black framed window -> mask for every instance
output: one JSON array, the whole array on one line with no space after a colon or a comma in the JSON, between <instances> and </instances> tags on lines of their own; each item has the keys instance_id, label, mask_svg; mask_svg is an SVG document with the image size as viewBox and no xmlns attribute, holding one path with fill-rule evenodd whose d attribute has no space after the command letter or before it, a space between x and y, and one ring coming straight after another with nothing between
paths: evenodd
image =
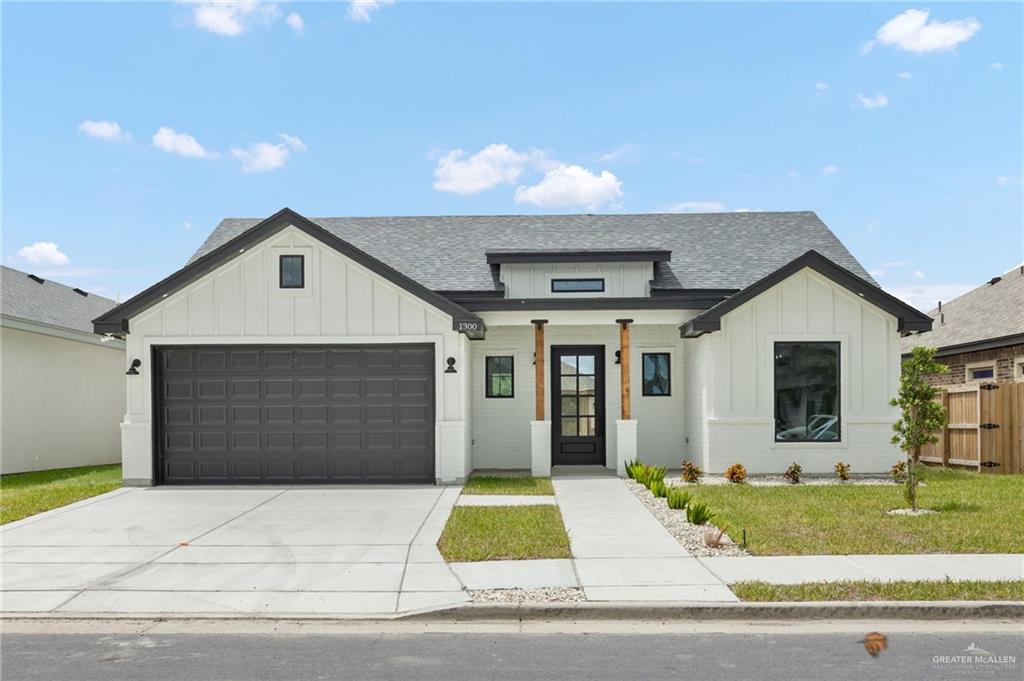
<instances>
[{"instance_id":1,"label":"black framed window","mask_svg":"<svg viewBox=\"0 0 1024 681\"><path fill-rule=\"evenodd\" d=\"M551 280L551 293L605 292L605 280L601 278L561 278Z\"/></svg>"},{"instance_id":2,"label":"black framed window","mask_svg":"<svg viewBox=\"0 0 1024 681\"><path fill-rule=\"evenodd\" d=\"M487 356L485 360L485 397L490 398L514 398L514 362L512 356Z\"/></svg>"},{"instance_id":3,"label":"black framed window","mask_svg":"<svg viewBox=\"0 0 1024 681\"><path fill-rule=\"evenodd\" d=\"M299 289L304 288L304 255L281 255L279 261L279 286L283 289Z\"/></svg>"},{"instance_id":4,"label":"black framed window","mask_svg":"<svg viewBox=\"0 0 1024 681\"><path fill-rule=\"evenodd\" d=\"M671 396L671 378L670 353L642 353L642 396Z\"/></svg>"},{"instance_id":5,"label":"black framed window","mask_svg":"<svg viewBox=\"0 0 1024 681\"><path fill-rule=\"evenodd\" d=\"M779 442L840 442L840 344L836 342L776 342L774 348L775 440Z\"/></svg>"}]
</instances>

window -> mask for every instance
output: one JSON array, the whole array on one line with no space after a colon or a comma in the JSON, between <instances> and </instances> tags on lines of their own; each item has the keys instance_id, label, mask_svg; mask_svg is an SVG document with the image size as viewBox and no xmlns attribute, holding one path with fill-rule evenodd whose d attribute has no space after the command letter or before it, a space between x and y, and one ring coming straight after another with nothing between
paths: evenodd
<instances>
[{"instance_id":1,"label":"window","mask_svg":"<svg viewBox=\"0 0 1024 681\"><path fill-rule=\"evenodd\" d=\"M279 260L280 264L280 279L279 284L281 289L300 289L304 288L304 255L281 255Z\"/></svg>"},{"instance_id":2,"label":"window","mask_svg":"<svg viewBox=\"0 0 1024 681\"><path fill-rule=\"evenodd\" d=\"M1019 381L1024 381L1024 357L1014 359L1014 369L1013 374L1014 380Z\"/></svg>"},{"instance_id":3,"label":"window","mask_svg":"<svg viewBox=\"0 0 1024 681\"><path fill-rule=\"evenodd\" d=\"M671 388L670 353L642 353L642 396L671 396Z\"/></svg>"},{"instance_id":4,"label":"window","mask_svg":"<svg viewBox=\"0 0 1024 681\"><path fill-rule=\"evenodd\" d=\"M485 358L485 379L486 383L485 394L487 398L512 398L514 394L514 361L512 356L490 356Z\"/></svg>"},{"instance_id":5,"label":"window","mask_svg":"<svg viewBox=\"0 0 1024 681\"><path fill-rule=\"evenodd\" d=\"M839 342L776 342L774 350L775 429L776 442L836 442L840 441Z\"/></svg>"},{"instance_id":6,"label":"window","mask_svg":"<svg viewBox=\"0 0 1024 681\"><path fill-rule=\"evenodd\" d=\"M995 363L980 363L978 364L969 364L966 368L966 381L972 381L993 380L995 377Z\"/></svg>"},{"instance_id":7,"label":"window","mask_svg":"<svg viewBox=\"0 0 1024 681\"><path fill-rule=\"evenodd\" d=\"M577 279L551 279L551 293L577 293L584 292L588 293L599 292L604 292L605 288L605 280L602 278L581 278Z\"/></svg>"}]
</instances>

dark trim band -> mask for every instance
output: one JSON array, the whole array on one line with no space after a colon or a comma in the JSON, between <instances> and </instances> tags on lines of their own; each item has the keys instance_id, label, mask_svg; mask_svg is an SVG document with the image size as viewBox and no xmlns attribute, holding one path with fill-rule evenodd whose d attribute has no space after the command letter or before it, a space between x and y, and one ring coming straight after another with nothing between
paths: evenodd
<instances>
[{"instance_id":1,"label":"dark trim band","mask_svg":"<svg viewBox=\"0 0 1024 681\"><path fill-rule=\"evenodd\" d=\"M487 264L578 262L669 262L671 258L671 251L662 249L597 249L593 250L495 250L486 252Z\"/></svg>"},{"instance_id":2,"label":"dark trim band","mask_svg":"<svg viewBox=\"0 0 1024 681\"><path fill-rule=\"evenodd\" d=\"M1013 346L1024 343L1024 332L995 338L939 347L935 354L936 358L954 355ZM926 340L918 345L931 347ZM902 353L903 358L909 357L911 353ZM915 338L913 335L908 338Z\"/></svg>"}]
</instances>

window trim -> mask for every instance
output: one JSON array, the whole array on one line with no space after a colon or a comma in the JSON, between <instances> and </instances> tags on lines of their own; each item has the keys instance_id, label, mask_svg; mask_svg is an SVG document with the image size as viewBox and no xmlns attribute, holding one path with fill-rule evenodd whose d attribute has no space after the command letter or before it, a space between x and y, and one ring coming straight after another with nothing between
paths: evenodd
<instances>
[{"instance_id":1,"label":"window trim","mask_svg":"<svg viewBox=\"0 0 1024 681\"><path fill-rule=\"evenodd\" d=\"M485 388L484 395L485 399L514 399L515 395L515 356L511 354L506 355L485 355L484 360L484 376ZM506 395L502 395L492 394L490 360L492 359L510 359L510 365L509 375L511 380L510 394Z\"/></svg>"},{"instance_id":2,"label":"window trim","mask_svg":"<svg viewBox=\"0 0 1024 681\"><path fill-rule=\"evenodd\" d=\"M672 397L673 390L672 379L672 353L669 351L651 351L647 352L641 352L640 371L641 397ZM668 392L659 394L649 393L645 392L645 380L644 375L645 357L649 355L665 355L667 359L666 367L667 371L666 380L667 378Z\"/></svg>"},{"instance_id":3,"label":"window trim","mask_svg":"<svg viewBox=\"0 0 1024 681\"><path fill-rule=\"evenodd\" d=\"M802 338L798 339L776 338L771 342L771 368L772 374L771 389L773 445L777 446L781 445L844 446L845 442L843 436L844 405L842 372L844 363L843 358L843 341L838 339L824 340L816 338ZM836 363L837 435L835 440L822 440L796 439L782 440L778 439L777 423L778 405L778 391L776 387L776 373L775 358L778 353L778 344L791 345L796 344L824 344L836 346Z\"/></svg>"},{"instance_id":4,"label":"window trim","mask_svg":"<svg viewBox=\"0 0 1024 681\"><path fill-rule=\"evenodd\" d=\"M1019 382L1024 382L1024 356L1014 358L1013 363L1013 375L1012 380Z\"/></svg>"},{"instance_id":5,"label":"window trim","mask_svg":"<svg viewBox=\"0 0 1024 681\"><path fill-rule=\"evenodd\" d=\"M964 383L996 382L997 378L998 362L994 359L984 361L969 363L965 365ZM973 370L980 369L992 369L992 376L984 378L975 378L971 375Z\"/></svg>"},{"instance_id":6,"label":"window trim","mask_svg":"<svg viewBox=\"0 0 1024 681\"><path fill-rule=\"evenodd\" d=\"M569 294L597 294L606 292L606 281L604 277L557 277L550 279L550 292L554 294L564 295ZM600 289L563 291L556 290L556 284L564 282L600 282Z\"/></svg>"},{"instance_id":7,"label":"window trim","mask_svg":"<svg viewBox=\"0 0 1024 681\"><path fill-rule=\"evenodd\" d=\"M305 289L305 254L293 254L285 253L278 256L279 266L279 284L278 288L286 290L296 290ZM284 262L285 258L298 258L301 265L300 271L301 275L301 281L299 285L285 285L284 280Z\"/></svg>"}]
</instances>

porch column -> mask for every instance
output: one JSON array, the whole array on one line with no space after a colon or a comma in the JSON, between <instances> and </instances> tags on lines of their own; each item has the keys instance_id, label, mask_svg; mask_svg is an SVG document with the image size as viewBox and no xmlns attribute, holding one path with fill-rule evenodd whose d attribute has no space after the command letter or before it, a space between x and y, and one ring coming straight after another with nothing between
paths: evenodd
<instances>
[{"instance_id":1,"label":"porch column","mask_svg":"<svg viewBox=\"0 0 1024 681\"><path fill-rule=\"evenodd\" d=\"M620 373L621 409L621 418L616 421L616 451L615 470L620 477L625 477L625 462L637 458L637 421L631 418L630 328L633 319L617 319L616 322L619 326L620 348L619 355Z\"/></svg>"},{"instance_id":2,"label":"porch column","mask_svg":"<svg viewBox=\"0 0 1024 681\"><path fill-rule=\"evenodd\" d=\"M535 420L531 421L531 476L536 477L549 477L551 473L551 422L545 419L545 402L544 397L545 371L544 326L548 321L544 319L530 320L534 327L535 402Z\"/></svg>"}]
</instances>

